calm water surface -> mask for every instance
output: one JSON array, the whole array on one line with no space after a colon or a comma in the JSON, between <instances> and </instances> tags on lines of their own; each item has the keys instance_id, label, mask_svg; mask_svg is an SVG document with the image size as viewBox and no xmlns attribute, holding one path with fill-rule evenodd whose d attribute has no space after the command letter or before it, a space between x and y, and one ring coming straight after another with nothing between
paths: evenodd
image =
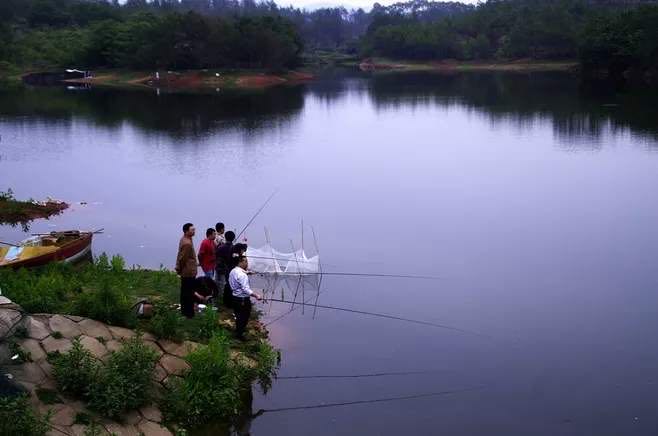
<instances>
[{"instance_id":1,"label":"calm water surface","mask_svg":"<svg viewBox=\"0 0 658 436\"><path fill-rule=\"evenodd\" d=\"M53 196L77 203L61 217L33 223L31 231L104 227L107 232L94 240L94 252L122 253L130 263L153 267L173 265L181 223L191 220L201 230L219 220L238 230L276 187L281 191L246 233L251 245L264 244L264 225L281 251L301 244L301 218L306 224L305 247L314 253L310 224L316 229L324 270L438 275L441 281L326 276L322 281L319 303L390 314L444 324L489 335L481 337L431 327L319 309L300 308L270 325L272 340L284 353L280 376L337 375L430 370L425 374L364 378L279 380L265 396L255 388L252 410L256 411L457 391L449 394L397 401L263 413L251 422L251 435L397 435L401 434L654 435L658 432L658 248L658 99L648 95L591 95L567 74L366 75L335 73L301 87L279 88L258 94L174 95L139 91L36 89L0 91L0 188L12 187L19 198ZM20 228L0 227L1 240L20 240L25 236ZM264 306L268 322L291 309L286 305ZM318 288L307 283L300 292L308 300Z\"/></svg>"}]
</instances>

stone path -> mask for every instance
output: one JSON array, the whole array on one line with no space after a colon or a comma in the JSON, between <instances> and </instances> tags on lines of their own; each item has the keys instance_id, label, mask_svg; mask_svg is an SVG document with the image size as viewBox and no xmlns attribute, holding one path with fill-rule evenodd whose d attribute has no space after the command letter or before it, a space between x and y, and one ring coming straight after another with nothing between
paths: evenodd
<instances>
[{"instance_id":1,"label":"stone path","mask_svg":"<svg viewBox=\"0 0 658 436\"><path fill-rule=\"evenodd\" d=\"M18 339L17 343L25 353L29 353L31 361L8 368L15 380L30 392L33 405L42 413L52 410L51 422L53 429L49 434L55 436L75 436L84 434L86 426L75 424L76 414L81 413L94 414L86 410L82 402L65 400L63 404L47 405L41 402L36 395L36 389L55 389L56 385L52 375L52 367L47 361L47 353L58 351L63 353L71 349L73 338L78 338L81 344L100 360L106 359L110 353L120 348L122 341L135 335L135 331L117 327L112 327L91 319L66 315L37 314L23 316L23 324L27 337ZM147 333L142 338L148 346L155 350L160 357L154 373L154 382L162 384L170 377L182 375L189 367L183 357L191 350L201 345L193 342L176 343L162 340L158 341L154 336ZM166 428L161 426L162 414L155 405L150 405L127 415L121 423L105 420L100 421L103 428L109 435L113 433L119 436L137 435L154 436L167 436L173 434ZM9 331L21 316L14 308L4 307L0 301L0 330Z\"/></svg>"}]
</instances>

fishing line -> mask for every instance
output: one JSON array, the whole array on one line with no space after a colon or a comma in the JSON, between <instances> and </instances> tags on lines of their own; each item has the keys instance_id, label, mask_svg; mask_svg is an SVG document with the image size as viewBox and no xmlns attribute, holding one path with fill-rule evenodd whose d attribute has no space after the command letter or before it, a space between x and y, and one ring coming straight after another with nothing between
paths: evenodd
<instances>
[{"instance_id":1,"label":"fishing line","mask_svg":"<svg viewBox=\"0 0 658 436\"><path fill-rule=\"evenodd\" d=\"M444 372L450 372L447 370L426 370L424 371L389 372L359 374L335 375L316 375L294 376L278 376L274 378L277 380L291 380L314 379L333 379L356 378L386 377L391 376L400 376L415 375L430 374Z\"/></svg>"},{"instance_id":2,"label":"fishing line","mask_svg":"<svg viewBox=\"0 0 658 436\"><path fill-rule=\"evenodd\" d=\"M392 397L366 400L360 400L347 402L325 403L310 405L288 407L269 409L261 409L254 415L258 416L264 413L283 412L287 411L302 410L336 407L354 405L378 403L424 398L449 395L454 394L480 390L486 386L479 386L477 387L468 388L457 390L450 390L413 395Z\"/></svg>"},{"instance_id":3,"label":"fishing line","mask_svg":"<svg viewBox=\"0 0 658 436\"><path fill-rule=\"evenodd\" d=\"M307 306L313 306L319 308L359 314L388 319L390 319L438 328L455 331L467 334L490 339L492 338L491 336L476 332L441 324L418 320L391 315L371 312L353 309L322 305L309 305ZM270 299L269 302L292 303L291 301L287 300Z\"/></svg>"},{"instance_id":4,"label":"fishing line","mask_svg":"<svg viewBox=\"0 0 658 436\"><path fill-rule=\"evenodd\" d=\"M291 313L301 306L304 305L308 305L308 301L309 302L314 298L320 297L318 296L325 291L319 291L316 296L311 297L305 301L298 303L298 306L291 309L279 316L273 320L266 323L263 325L266 327L278 321ZM313 307L317 308L317 302ZM266 301L273 301L271 300L267 300L266 298Z\"/></svg>"}]
</instances>

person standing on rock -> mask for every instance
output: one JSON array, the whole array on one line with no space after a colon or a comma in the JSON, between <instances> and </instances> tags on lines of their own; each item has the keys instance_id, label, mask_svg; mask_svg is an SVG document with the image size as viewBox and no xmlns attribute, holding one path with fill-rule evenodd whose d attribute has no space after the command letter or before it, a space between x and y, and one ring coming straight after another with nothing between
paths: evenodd
<instances>
[{"instance_id":1,"label":"person standing on rock","mask_svg":"<svg viewBox=\"0 0 658 436\"><path fill-rule=\"evenodd\" d=\"M195 226L191 223L186 223L183 227L183 236L180 241L178 251L175 270L181 278L181 285L180 298L181 312L185 317L190 318L194 317L194 299L195 281L197 273L197 258L192 239L195 234Z\"/></svg>"},{"instance_id":2,"label":"person standing on rock","mask_svg":"<svg viewBox=\"0 0 658 436\"><path fill-rule=\"evenodd\" d=\"M238 261L238 265L232 269L229 275L229 284L232 290L233 302L233 308L236 319L236 336L239 341L245 341L244 333L250 317L252 306L250 297L254 297L258 300L264 299L261 295L251 290L247 272L248 268L248 261L246 256L241 256Z\"/></svg>"}]
</instances>

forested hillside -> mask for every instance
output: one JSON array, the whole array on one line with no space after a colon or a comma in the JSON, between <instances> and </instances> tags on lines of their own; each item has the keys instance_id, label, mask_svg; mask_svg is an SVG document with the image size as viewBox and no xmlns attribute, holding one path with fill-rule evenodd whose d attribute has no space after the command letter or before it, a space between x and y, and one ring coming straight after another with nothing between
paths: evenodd
<instances>
[{"instance_id":1,"label":"forested hillside","mask_svg":"<svg viewBox=\"0 0 658 436\"><path fill-rule=\"evenodd\" d=\"M271 69L290 68L299 64L303 51L330 50L366 57L377 56L408 60L429 61L447 60L572 59L580 58L587 70L604 70L619 74L634 66L644 71L655 71L658 55L658 3L652 0L490 0L474 5L452 2L413 0L385 6L375 3L369 13L361 9L325 8L311 11L279 6L272 1L236 0L130 0L124 2L100 0L1 0L0 5L0 60L6 65L35 68L55 66L189 69L213 67L266 68Z\"/></svg>"}]
</instances>

